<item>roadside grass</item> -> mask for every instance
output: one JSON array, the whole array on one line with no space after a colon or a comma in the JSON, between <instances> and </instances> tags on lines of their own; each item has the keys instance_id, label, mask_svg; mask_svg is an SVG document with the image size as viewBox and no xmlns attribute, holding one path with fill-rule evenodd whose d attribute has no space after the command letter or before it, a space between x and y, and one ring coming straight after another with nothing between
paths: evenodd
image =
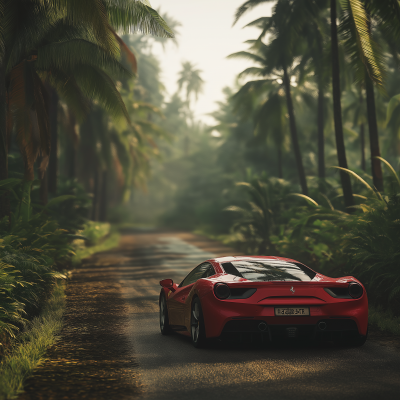
<instances>
[{"instance_id":1,"label":"roadside grass","mask_svg":"<svg viewBox=\"0 0 400 400\"><path fill-rule=\"evenodd\" d=\"M380 331L400 336L400 317L395 317L390 311L386 311L380 308L377 308L370 305L369 310L369 324L379 329Z\"/></svg>"},{"instance_id":2,"label":"roadside grass","mask_svg":"<svg viewBox=\"0 0 400 400\"><path fill-rule=\"evenodd\" d=\"M57 334L61 331L63 324L62 316L65 310L65 290L67 283L63 281L57 281L47 302L43 308L39 316L26 324L24 331L11 341L11 345L7 343L6 352L0 363L0 400L14 398L23 391L24 383L41 361L47 350L57 339ZM77 239L75 245L76 250L71 262L72 266L76 266L84 259L98 252L109 250L117 246L120 239L120 235L116 228L109 225L91 222L87 227L88 241ZM87 242L94 245L86 247Z\"/></svg>"},{"instance_id":3,"label":"roadside grass","mask_svg":"<svg viewBox=\"0 0 400 400\"><path fill-rule=\"evenodd\" d=\"M27 324L27 328L22 334L18 336L12 347L5 356L0 364L0 399L9 399L13 398L23 391L23 385L25 380L31 375L33 370L40 362L48 347L52 345L57 339L57 335L60 331L63 325L62 317L65 309L65 291L66 283L58 281L55 285L52 293L47 303L44 307L40 315Z\"/></svg>"},{"instance_id":4,"label":"roadside grass","mask_svg":"<svg viewBox=\"0 0 400 400\"><path fill-rule=\"evenodd\" d=\"M87 247L82 246L77 249L74 256L73 256L71 261L73 266L77 266L83 259L88 257L96 253L109 250L117 246L119 242L120 238L120 233L115 231L109 234L109 236L99 243L93 246Z\"/></svg>"},{"instance_id":5,"label":"roadside grass","mask_svg":"<svg viewBox=\"0 0 400 400\"><path fill-rule=\"evenodd\" d=\"M234 249L235 244L237 239L237 235L233 233L225 234L213 234L208 231L209 230L201 229L197 229L191 232L194 233L192 234L203 236L216 241Z\"/></svg>"}]
</instances>

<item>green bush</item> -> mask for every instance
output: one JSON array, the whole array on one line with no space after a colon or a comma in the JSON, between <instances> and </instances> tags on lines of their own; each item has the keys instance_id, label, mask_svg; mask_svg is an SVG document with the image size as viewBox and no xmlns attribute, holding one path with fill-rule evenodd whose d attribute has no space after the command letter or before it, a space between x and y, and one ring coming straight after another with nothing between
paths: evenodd
<instances>
[{"instance_id":1,"label":"green bush","mask_svg":"<svg viewBox=\"0 0 400 400\"><path fill-rule=\"evenodd\" d=\"M13 266L0 261L0 334L5 333L14 338L14 333L18 330L18 326L24 325L25 321L24 315L26 314L24 310L25 306L23 302L17 300L15 294L15 288L29 286L29 282L24 282L18 270Z\"/></svg>"},{"instance_id":2,"label":"green bush","mask_svg":"<svg viewBox=\"0 0 400 400\"><path fill-rule=\"evenodd\" d=\"M88 219L89 208L90 208L92 201L91 197L86 192L83 186L75 180L60 180L57 190L58 196L69 196L71 197L61 202L58 202L50 207L48 207L50 215L58 222L59 226L71 233L74 233L84 228L84 226Z\"/></svg>"},{"instance_id":3,"label":"green bush","mask_svg":"<svg viewBox=\"0 0 400 400\"><path fill-rule=\"evenodd\" d=\"M93 221L87 221L84 226L82 231L79 233L88 240L88 245L94 245L98 243L100 239L104 238L106 236L110 233L111 225L108 223L104 223Z\"/></svg>"},{"instance_id":4,"label":"green bush","mask_svg":"<svg viewBox=\"0 0 400 400\"><path fill-rule=\"evenodd\" d=\"M400 308L400 193L390 195L382 201L374 201L365 206L363 214L355 219L346 237L346 246L344 251L348 258L349 269L351 273L359 278L366 286L372 300L376 303L399 312Z\"/></svg>"},{"instance_id":5,"label":"green bush","mask_svg":"<svg viewBox=\"0 0 400 400\"><path fill-rule=\"evenodd\" d=\"M37 214L27 222L17 221L10 228L6 217L0 224L0 330L6 331L10 335L24 324L27 317L31 318L37 314L47 298L56 280L65 277L54 270L57 263L65 262L73 253L70 241L65 231L59 228L57 222L49 219L43 214Z\"/></svg>"},{"instance_id":6,"label":"green bush","mask_svg":"<svg viewBox=\"0 0 400 400\"><path fill-rule=\"evenodd\" d=\"M73 238L69 231L61 228L58 221L52 215L63 202L74 200L75 196L65 195L51 200L46 207L39 207L31 205L31 192L32 182L26 182L20 179L13 178L6 180L0 181L0 189L8 189L13 196L11 218L5 217L0 223L0 338L5 334L12 337L26 322L38 314L52 290L57 279L65 278L63 274L56 271L63 269L74 253L72 242ZM34 213L35 208L42 211Z\"/></svg>"},{"instance_id":7,"label":"green bush","mask_svg":"<svg viewBox=\"0 0 400 400\"><path fill-rule=\"evenodd\" d=\"M355 213L349 214L334 207L336 196L330 201L327 194L335 194L335 184L311 185L311 192L323 205L318 204L313 198L293 193L293 187L285 181L280 180L254 177L250 182L240 183L247 191L250 200L241 207L232 206L227 209L237 212L238 218L232 228L231 242L245 253L285 256L302 262L319 272L332 276L354 275L366 285L369 296L374 304L391 310L396 315L400 315L400 180L394 169L383 159L393 175L386 178L387 195L379 193L358 175L351 171L346 171L356 179L357 187L361 192L356 198L359 204L355 206ZM317 191L322 188L326 193Z\"/></svg>"}]
</instances>

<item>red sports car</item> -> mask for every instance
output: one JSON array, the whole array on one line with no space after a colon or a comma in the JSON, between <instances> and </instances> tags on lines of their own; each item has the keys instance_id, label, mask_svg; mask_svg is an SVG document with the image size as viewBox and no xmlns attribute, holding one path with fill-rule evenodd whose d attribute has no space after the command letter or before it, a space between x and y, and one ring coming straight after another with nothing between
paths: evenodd
<instances>
[{"instance_id":1,"label":"red sports car","mask_svg":"<svg viewBox=\"0 0 400 400\"><path fill-rule=\"evenodd\" d=\"M366 291L362 284L353 277L331 278L315 272L301 263L287 258L258 256L241 256L210 259L202 263L192 270L178 286L170 278L159 282L162 287L159 299L161 334L177 331L191 337L194 347L202 347L209 338L252 340L256 338L265 341L274 341L286 338L336 340L359 346L365 343L368 330L368 303Z\"/></svg>"}]
</instances>

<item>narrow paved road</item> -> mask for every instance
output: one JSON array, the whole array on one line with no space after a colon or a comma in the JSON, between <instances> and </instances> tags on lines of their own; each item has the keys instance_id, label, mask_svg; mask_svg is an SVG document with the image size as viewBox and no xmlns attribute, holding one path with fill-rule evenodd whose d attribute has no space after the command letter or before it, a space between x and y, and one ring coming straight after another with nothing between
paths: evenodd
<instances>
[{"instance_id":1,"label":"narrow paved road","mask_svg":"<svg viewBox=\"0 0 400 400\"><path fill-rule=\"evenodd\" d=\"M152 400L171 398L178 399L199 399L204 400L223 399L266 398L270 400L333 399L400 399L400 351L394 347L383 345L375 340L370 340L361 348L346 348L330 345L307 347L237 348L218 346L200 350L192 347L189 338L176 334L166 337L159 334L158 311L159 279L170 278L178 282L197 264L208 258L230 254L231 250L219 246L214 243L189 234L148 233L125 236L124 240L132 241L132 254L116 270L123 295L128 305L129 321L128 332L140 371L141 398Z\"/></svg>"},{"instance_id":2,"label":"narrow paved road","mask_svg":"<svg viewBox=\"0 0 400 400\"><path fill-rule=\"evenodd\" d=\"M65 323L58 342L47 353L46 358L25 385L25 391L18 400L135 400L164 400L169 398L179 400L221 400L265 399L272 400L371 399L400 400L400 339L389 342L375 336L361 348L346 348L330 345L303 347L234 348L217 345L204 349L194 349L189 338L176 334L165 337L159 333L158 308L159 280L172 277L177 283L196 265L207 258L232 254L232 250L206 239L191 234L163 233L140 233L123 235L119 248L90 257L79 269L75 270L68 285Z\"/></svg>"}]
</instances>

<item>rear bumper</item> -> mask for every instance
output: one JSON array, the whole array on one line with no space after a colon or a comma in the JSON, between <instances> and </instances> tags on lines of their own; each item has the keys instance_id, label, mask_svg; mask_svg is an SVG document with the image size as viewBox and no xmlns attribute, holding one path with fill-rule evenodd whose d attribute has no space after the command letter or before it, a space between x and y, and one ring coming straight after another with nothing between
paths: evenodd
<instances>
[{"instance_id":1,"label":"rear bumper","mask_svg":"<svg viewBox=\"0 0 400 400\"><path fill-rule=\"evenodd\" d=\"M355 339L360 335L355 321L351 319L337 319L333 318L331 319L320 320L317 324L278 324L280 325L267 324L264 320L248 319L236 319L227 322L224 327L220 336L222 339L238 341L236 340L250 341L259 340L272 342L289 339L301 339L305 340L309 339L320 340L340 340Z\"/></svg>"},{"instance_id":2,"label":"rear bumper","mask_svg":"<svg viewBox=\"0 0 400 400\"><path fill-rule=\"evenodd\" d=\"M332 302L320 305L298 304L293 304L294 307L310 307L310 316L275 316L275 307L281 304L267 306L251 303L249 299L238 301L220 301L211 293L201 299L206 329L206 336L210 338L228 334L247 333L256 333L268 336L272 340L282 337L288 337L288 328L294 328L296 337L319 337L327 339L333 339L355 334L360 335L366 335L368 323L368 301L365 293L360 299L354 300L332 299ZM259 327L261 321L268 327L263 332ZM319 322L326 322L325 330L319 327Z\"/></svg>"}]
</instances>

